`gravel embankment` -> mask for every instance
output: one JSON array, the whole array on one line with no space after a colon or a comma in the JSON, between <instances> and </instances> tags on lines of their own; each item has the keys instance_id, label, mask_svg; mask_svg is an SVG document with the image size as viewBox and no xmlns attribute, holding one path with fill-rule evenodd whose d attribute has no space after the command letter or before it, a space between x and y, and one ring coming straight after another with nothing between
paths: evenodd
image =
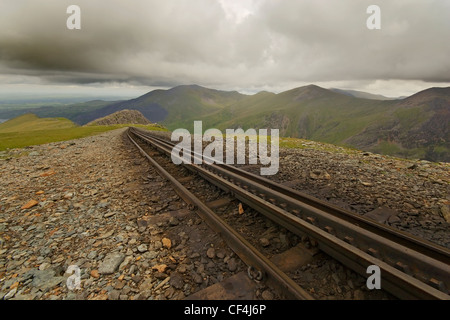
<instances>
[{"instance_id":1,"label":"gravel embankment","mask_svg":"<svg viewBox=\"0 0 450 320\"><path fill-rule=\"evenodd\" d=\"M0 299L123 299L180 299L242 270L243 264L227 247L195 214L187 209L168 183L164 182L150 166L122 136L123 128L96 136L71 141L47 144L9 152L23 155L0 163ZM73 264L79 268L81 278L80 289L71 291L66 284L70 275L65 272ZM157 223L147 223L146 219L157 215L162 219ZM167 216L175 212L182 213L177 216Z\"/></svg>"}]
</instances>

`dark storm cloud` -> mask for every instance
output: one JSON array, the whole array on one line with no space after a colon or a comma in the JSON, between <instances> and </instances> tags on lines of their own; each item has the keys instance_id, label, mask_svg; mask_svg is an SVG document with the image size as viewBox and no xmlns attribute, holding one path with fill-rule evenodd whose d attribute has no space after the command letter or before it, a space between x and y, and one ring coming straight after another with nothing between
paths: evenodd
<instances>
[{"instance_id":1,"label":"dark storm cloud","mask_svg":"<svg viewBox=\"0 0 450 320\"><path fill-rule=\"evenodd\" d=\"M48 83L72 83L81 84L116 81L156 86L162 84L198 83L206 85L254 86L286 83L355 80L367 81L396 79L450 82L450 18L450 1L349 1L249 0L245 2L227 0L153 1L132 0L128 1L2 0L0 4L0 74L38 76ZM382 12L382 29L374 31L366 29L366 8L371 4L380 5ZM70 31L66 27L66 7L74 3L81 7L82 29Z\"/></svg>"}]
</instances>

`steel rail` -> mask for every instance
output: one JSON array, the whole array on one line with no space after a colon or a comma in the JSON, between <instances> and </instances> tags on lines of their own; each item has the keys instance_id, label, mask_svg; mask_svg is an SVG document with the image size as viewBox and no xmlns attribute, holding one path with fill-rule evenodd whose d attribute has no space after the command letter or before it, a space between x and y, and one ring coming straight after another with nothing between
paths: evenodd
<instances>
[{"instance_id":1,"label":"steel rail","mask_svg":"<svg viewBox=\"0 0 450 320\"><path fill-rule=\"evenodd\" d=\"M266 178L226 164L215 164L215 166L223 168L264 186L281 193L287 196L298 200L313 207L326 212L346 221L363 228L411 249L422 253L427 256L446 263L450 265L450 250L431 242L373 220L343 209L321 200L274 182ZM164 144L168 147L172 148L176 145L168 141L145 133L141 131L141 134L149 138L155 139ZM200 157L202 156L192 151L193 156Z\"/></svg>"},{"instance_id":2,"label":"steel rail","mask_svg":"<svg viewBox=\"0 0 450 320\"><path fill-rule=\"evenodd\" d=\"M361 274L367 276L366 271L368 266L374 264L381 268L383 275L383 288L401 298L410 299L449 299L448 295L444 292L434 288L425 282L429 281L445 291L450 268L447 264L405 247L355 225L294 199L233 173L229 172L217 166L207 166L208 170L197 165L187 166L197 171L201 176L225 190L232 192L238 199L259 211L296 234L307 234L317 240L319 248L333 257L342 262ZM150 138L133 131L136 135L149 142L163 152L170 154L171 148L160 141L149 141ZM304 219L298 217L270 202L279 202L287 205L290 210L302 215ZM235 184L250 186L251 192ZM211 173L211 167L217 173ZM269 196L269 202L263 199ZM419 278L413 278L411 274ZM384 258L385 262L379 258Z\"/></svg>"},{"instance_id":3,"label":"steel rail","mask_svg":"<svg viewBox=\"0 0 450 320\"><path fill-rule=\"evenodd\" d=\"M207 222L210 227L222 236L232 249L248 266L262 271L268 282L282 291L288 298L304 300L315 300L312 296L299 286L273 263L268 259L239 234L220 218L205 204L187 189L143 150L134 139L130 135L127 131L127 136L140 152L156 169L161 176L171 182L176 192L185 202L194 206L199 211L202 218Z\"/></svg>"}]
</instances>

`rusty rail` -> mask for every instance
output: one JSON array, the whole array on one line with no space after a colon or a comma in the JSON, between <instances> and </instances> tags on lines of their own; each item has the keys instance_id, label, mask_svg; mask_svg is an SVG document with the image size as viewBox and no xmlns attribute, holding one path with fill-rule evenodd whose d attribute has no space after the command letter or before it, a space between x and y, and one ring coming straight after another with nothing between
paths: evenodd
<instances>
[{"instance_id":1,"label":"rusty rail","mask_svg":"<svg viewBox=\"0 0 450 320\"><path fill-rule=\"evenodd\" d=\"M187 203L193 206L197 209L201 216L208 224L212 229L219 233L233 250L247 265L260 271L265 275L267 281L285 294L290 299L313 300L312 296L299 286L273 263L268 259L232 228L215 214L210 208L187 189L143 150L132 137L128 134L128 138L156 169L161 176L169 181L173 186L178 195Z\"/></svg>"},{"instance_id":2,"label":"rusty rail","mask_svg":"<svg viewBox=\"0 0 450 320\"><path fill-rule=\"evenodd\" d=\"M394 229L363 218L316 200L311 197L303 201L302 197L287 189L279 186L267 179L259 179L256 175L244 174L235 168L224 165L188 165L187 167L217 186L231 193L240 200L294 233L300 235L306 234L317 241L320 249L364 276L369 265L378 265L382 272L382 287L396 296L405 299L449 299L448 290L450 283L449 250L400 232ZM166 154L170 154L174 145L162 139L158 139L133 129L131 132Z\"/></svg>"}]
</instances>

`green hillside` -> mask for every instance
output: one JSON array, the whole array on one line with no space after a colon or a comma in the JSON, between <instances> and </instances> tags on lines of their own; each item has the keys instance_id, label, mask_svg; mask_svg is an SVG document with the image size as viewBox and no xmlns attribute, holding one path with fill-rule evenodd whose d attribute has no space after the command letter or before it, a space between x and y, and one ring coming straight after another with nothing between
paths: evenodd
<instances>
[{"instance_id":1,"label":"green hillside","mask_svg":"<svg viewBox=\"0 0 450 320\"><path fill-rule=\"evenodd\" d=\"M443 161L450 162L450 88L430 88L403 99L393 100L386 100L359 98L345 92L329 90L313 85L296 88L278 94L263 92L252 95L244 95L234 91L223 91L210 89L195 85L173 87L168 90L155 90L135 99L107 104L103 101L93 101L77 105L70 117L76 124L85 124L91 121L124 109L140 111L149 121L160 123L170 129L185 128L192 132L194 120L203 120L203 129L217 128L223 131L228 128L272 128L279 129L281 137L301 138L356 148L362 150L408 158L418 158L434 161ZM74 123L60 119L35 119L30 122L24 121L24 117L0 125L0 135L24 130L35 130L44 127L49 131L64 128L69 133L72 129L79 132ZM61 112L69 112L62 107Z\"/></svg>"},{"instance_id":2,"label":"green hillside","mask_svg":"<svg viewBox=\"0 0 450 320\"><path fill-rule=\"evenodd\" d=\"M341 143L346 139L358 133L371 123L382 121L385 113L396 102L388 101L380 101L365 99L360 99L337 93L315 86L309 86L290 90L279 94L262 93L249 97L210 116L203 119L207 126L215 126L220 129L237 127L248 128L279 128L281 136L302 138L337 143Z\"/></svg>"},{"instance_id":3,"label":"green hillside","mask_svg":"<svg viewBox=\"0 0 450 320\"><path fill-rule=\"evenodd\" d=\"M167 90L154 90L138 98L111 104L105 107L81 114L75 118L75 122L81 124L85 124L94 120L124 109L136 110L141 112L144 116L152 122L162 123L170 129L182 127L190 123L220 110L226 106L233 104L247 96L234 91L230 92L217 90L206 88L196 85L183 85Z\"/></svg>"},{"instance_id":4,"label":"green hillside","mask_svg":"<svg viewBox=\"0 0 450 320\"><path fill-rule=\"evenodd\" d=\"M103 126L79 126L67 119L61 118L40 118L33 114L27 114L10 120L4 123L0 124L0 151L5 149L20 148L28 146L48 143L76 139L101 133L112 130L130 126L126 124ZM157 125L132 125L144 128L148 130L164 131L168 130Z\"/></svg>"},{"instance_id":5,"label":"green hillside","mask_svg":"<svg viewBox=\"0 0 450 320\"><path fill-rule=\"evenodd\" d=\"M26 132L33 131L41 130L44 128L47 130L54 130L72 128L76 126L73 122L67 119L63 118L40 118L33 114L25 114L0 124L0 133Z\"/></svg>"},{"instance_id":6,"label":"green hillside","mask_svg":"<svg viewBox=\"0 0 450 320\"><path fill-rule=\"evenodd\" d=\"M11 119L29 113L34 114L42 118L50 118L61 117L66 118L75 122L76 118L81 114L102 108L113 103L117 103L117 101L92 100L92 101L83 102L66 104L53 102L32 104L28 103L18 104L0 104L0 119Z\"/></svg>"},{"instance_id":7,"label":"green hillside","mask_svg":"<svg viewBox=\"0 0 450 320\"><path fill-rule=\"evenodd\" d=\"M310 85L275 94L265 92L247 97L202 119L204 129L213 127L223 130L227 128L274 128L280 130L280 136L306 139L324 142L408 158L419 158L435 161L450 161L450 137L448 125L450 121L450 88L432 88L402 100L379 100L358 98Z\"/></svg>"}]
</instances>

